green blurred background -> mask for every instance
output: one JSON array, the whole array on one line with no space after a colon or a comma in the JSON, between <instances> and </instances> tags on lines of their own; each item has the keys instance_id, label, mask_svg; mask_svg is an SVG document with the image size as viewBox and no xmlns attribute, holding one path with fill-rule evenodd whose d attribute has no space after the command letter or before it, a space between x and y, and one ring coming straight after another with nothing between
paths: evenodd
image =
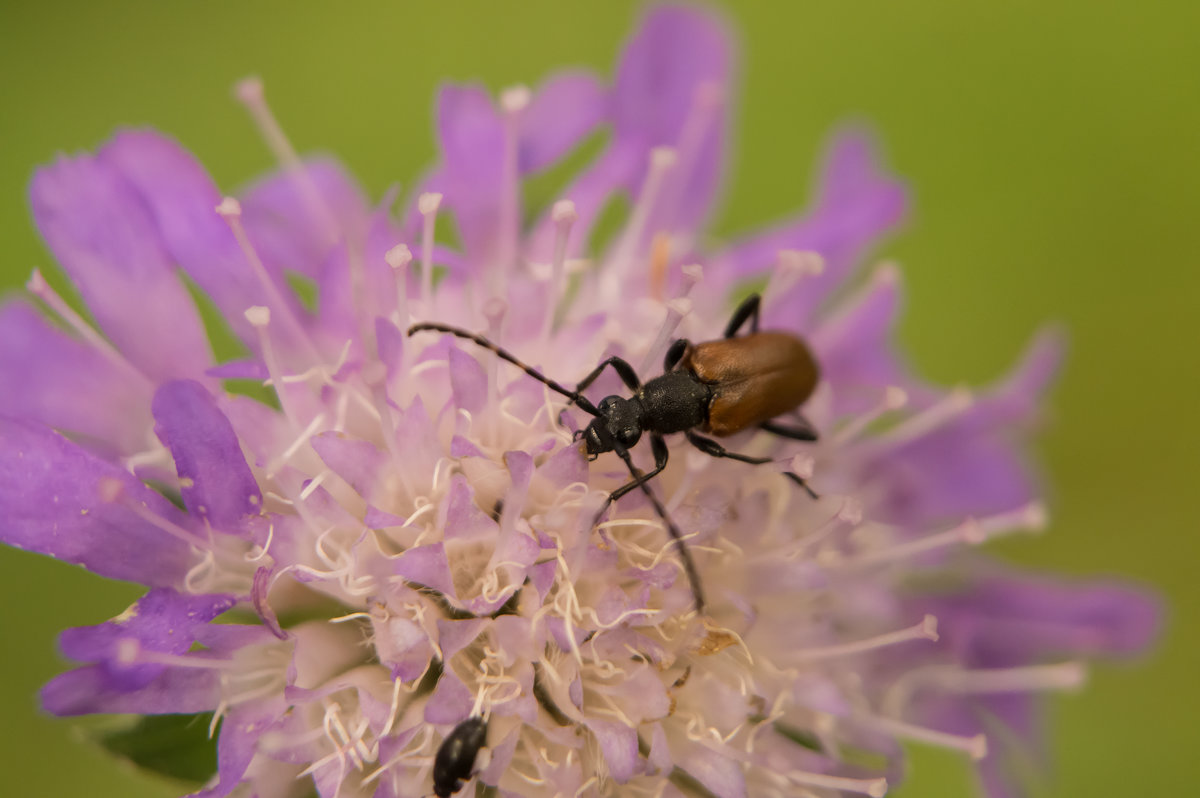
<instances>
[{"instance_id":1,"label":"green blurred background","mask_svg":"<svg viewBox=\"0 0 1200 798\"><path fill-rule=\"evenodd\" d=\"M1054 516L1050 535L1007 542L999 551L1008 558L1073 574L1117 574L1158 585L1171 605L1167 635L1139 667L1098 666L1088 692L1052 701L1055 767L1038 794L1056 796L1163 795L1193 792L1200 647L1200 537L1195 513L1200 375L1194 332L1200 313L1200 4L1193 2L947 2L845 3L827 2L736 3L726 9L743 42L742 87L732 177L717 232L735 232L804 203L820 145L833 123L855 116L878 126L890 162L914 187L915 210L910 227L883 250L902 264L909 301L900 336L919 372L938 381L983 383L1004 371L1039 324L1064 321L1072 339L1070 360L1053 399L1051 424L1039 442ZM32 168L61 152L93 147L119 125L152 124L177 136L231 189L273 164L242 111L228 98L232 81L251 72L265 77L269 98L298 148L335 151L376 197L394 181L410 182L433 156L430 109L440 79L482 78L492 87L536 82L557 65L589 65L607 73L637 17L637 2L594 2L318 3L7 2L0 6L0 223L3 284L16 289L34 266L51 263L30 224L24 193ZM62 667L53 644L63 626L100 622L123 609L137 591L46 559L0 550L0 696L0 792L13 796L170 796L183 790L136 774L86 745L71 722L46 719L36 710L35 690ZM897 794L910 797L968 795L965 766L954 757L917 749L911 783Z\"/></svg>"}]
</instances>

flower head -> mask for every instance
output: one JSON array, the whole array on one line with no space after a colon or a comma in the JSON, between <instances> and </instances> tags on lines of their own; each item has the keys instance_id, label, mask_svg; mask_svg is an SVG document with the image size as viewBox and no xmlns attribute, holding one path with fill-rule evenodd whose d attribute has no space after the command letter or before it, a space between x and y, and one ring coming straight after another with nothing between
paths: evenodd
<instances>
[{"instance_id":1,"label":"flower head","mask_svg":"<svg viewBox=\"0 0 1200 798\"><path fill-rule=\"evenodd\" d=\"M81 664L44 687L45 708L61 713L210 714L220 767L200 795L408 796L452 793L472 777L506 795L882 795L902 773L901 740L957 748L976 760L991 795L1011 795L1004 756L1037 739L1034 692L1079 685L1085 656L1136 652L1154 630L1154 604L1124 587L1067 586L998 568L976 550L991 537L1041 529L1044 520L1019 442L1058 360L1058 341L1042 336L1010 377L984 394L935 388L912 378L888 342L899 301L898 271L888 264L855 282L855 267L904 214L904 187L880 167L867 134L848 129L832 141L814 204L802 218L714 247L703 233L721 179L732 55L723 26L702 12L669 6L649 12L609 83L579 72L491 96L478 86L447 86L437 100L440 158L394 219L392 194L373 208L334 161L298 159L276 127L255 80L237 90L279 154L283 170L235 197L224 197L190 155L157 132L122 131L94 154L64 158L38 172L31 189L35 220L96 322L81 319L36 272L28 287L61 326L18 299L0 310L0 538L151 589L113 621L63 633L62 653ZM752 321L813 352L815 389L800 391L776 426L802 442L758 428L760 393L794 389L763 365L736 405L717 407L696 355L671 343L719 339L740 294L761 293ZM638 401L644 443L604 427L602 396L631 397L630 383L657 377L669 352L705 403L686 440L653 412L682 414L681 388ZM604 128L605 149L546 209L522 206L522 183ZM244 346L244 356L217 364L186 281L206 296ZM623 194L630 210L608 245L592 248L602 210ZM724 346L743 360L778 344L735 338ZM602 369L579 397L575 384L612 357L628 365ZM315 308L303 302L294 284L315 285ZM247 379L269 390L234 392Z\"/></svg>"}]
</instances>

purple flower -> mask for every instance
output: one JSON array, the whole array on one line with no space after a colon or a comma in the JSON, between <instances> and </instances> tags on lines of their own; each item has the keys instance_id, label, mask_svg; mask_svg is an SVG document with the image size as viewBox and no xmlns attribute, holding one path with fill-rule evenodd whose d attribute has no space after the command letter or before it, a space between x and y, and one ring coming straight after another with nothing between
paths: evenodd
<instances>
[{"instance_id":1,"label":"purple flower","mask_svg":"<svg viewBox=\"0 0 1200 798\"><path fill-rule=\"evenodd\" d=\"M1040 337L1009 378L979 396L914 380L889 343L900 300L898 271L885 264L860 281L854 271L905 215L905 187L881 167L868 134L846 129L831 141L816 199L802 217L715 247L703 229L722 179L733 52L721 23L695 9L653 9L625 51L611 85L587 73L563 73L533 90L446 86L436 103L440 158L394 219L392 195L373 207L335 161L298 159L276 128L255 81L238 92L279 154L283 169L235 198L223 196L195 160L170 139L150 131L122 131L92 155L68 156L37 172L31 192L36 223L96 322L81 319L36 272L28 286L46 313L17 298L0 310L0 538L150 590L112 622L63 632L62 653L80 664L44 687L42 701L52 713L210 714L219 768L199 796L255 795L427 796L440 745L464 719L486 717L486 752L455 764L502 795L882 795L903 773L902 741L926 741L974 757L990 796L1020 794L1007 763L1039 751L1036 693L1080 685L1086 657L1133 654L1149 644L1158 621L1154 599L1118 585L1069 585L1001 569L977 550L990 539L1045 524L1021 445L1060 356L1055 336ZM652 378L674 338L716 339L746 286L762 290L762 326L805 337L819 361L822 379L802 410L821 435L813 444L746 431L725 439L728 450L770 460L759 467L671 445L669 466L649 484L665 515L637 491L596 515L629 474L612 454L590 463L574 433L591 419L547 386L462 338L407 330L416 321L476 331L568 386L606 358L618 355ZM523 208L520 181L556 163L599 127L612 133L605 149L548 208ZM178 270L210 299L244 347L243 356L216 364L205 325ZM628 217L603 252L587 249L602 210L618 194L632 199ZM629 394L610 370L585 395ZM298 280L316 285L315 308L290 288ZM649 445L632 450L639 469L652 467ZM268 385L267 392L234 392L244 379ZM453 247L433 234L453 221ZM820 498L802 492L786 475L805 479Z\"/></svg>"}]
</instances>

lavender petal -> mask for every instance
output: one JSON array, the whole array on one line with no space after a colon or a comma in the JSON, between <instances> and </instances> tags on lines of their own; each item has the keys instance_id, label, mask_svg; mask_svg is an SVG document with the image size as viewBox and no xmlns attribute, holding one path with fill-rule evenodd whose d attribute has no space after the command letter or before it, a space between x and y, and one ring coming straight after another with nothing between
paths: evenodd
<instances>
[{"instance_id":1,"label":"lavender petal","mask_svg":"<svg viewBox=\"0 0 1200 798\"><path fill-rule=\"evenodd\" d=\"M149 417L150 392L148 384L132 379L91 346L70 337L51 325L28 305L20 301L12 301L0 308L0 413L41 423L82 437L97 448L110 450L122 454L132 454L144 447Z\"/></svg>"},{"instance_id":2,"label":"lavender petal","mask_svg":"<svg viewBox=\"0 0 1200 798\"><path fill-rule=\"evenodd\" d=\"M27 422L0 418L0 538L10 545L79 564L100 575L155 586L179 585L193 562L192 547L136 514L125 502L146 507L147 511L178 526L184 523L177 509L122 468L100 459L52 431ZM120 494L114 501L105 495L109 491Z\"/></svg>"},{"instance_id":3,"label":"lavender petal","mask_svg":"<svg viewBox=\"0 0 1200 798\"><path fill-rule=\"evenodd\" d=\"M152 379L198 375L212 363L206 335L195 306L175 274L173 262L150 215L133 187L105 160L86 155L61 160L37 171L31 184L30 197L34 218L47 244L78 287L94 317L125 357Z\"/></svg>"},{"instance_id":4,"label":"lavender petal","mask_svg":"<svg viewBox=\"0 0 1200 798\"><path fill-rule=\"evenodd\" d=\"M257 482L243 456L236 433L228 419L217 406L213 397L200 383L189 380L168 382L158 389L153 402L153 411L156 421L155 432L171 452L182 487L181 491L185 504L193 515L210 520L217 527L230 532L243 517L260 512L262 497Z\"/></svg>"}]
</instances>

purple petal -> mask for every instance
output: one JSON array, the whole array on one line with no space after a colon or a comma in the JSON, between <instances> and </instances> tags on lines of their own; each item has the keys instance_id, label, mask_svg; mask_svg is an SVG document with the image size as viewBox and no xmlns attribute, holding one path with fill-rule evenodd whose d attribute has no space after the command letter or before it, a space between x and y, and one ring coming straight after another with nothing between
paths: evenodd
<instances>
[{"instance_id":1,"label":"purple petal","mask_svg":"<svg viewBox=\"0 0 1200 798\"><path fill-rule=\"evenodd\" d=\"M504 500L505 510L503 520L506 526L511 526L513 519L520 515L525 506L534 469L534 458L527 452L515 450L504 453L504 461L510 475L511 483Z\"/></svg>"},{"instance_id":2,"label":"purple petal","mask_svg":"<svg viewBox=\"0 0 1200 798\"><path fill-rule=\"evenodd\" d=\"M152 215L169 255L214 302L230 325L252 348L256 346L256 335L242 314L253 305L270 305L265 289L250 269L242 252L227 225L214 210L223 197L199 163L174 141L153 131L124 131L112 139L99 153L99 159L113 166L136 190ZM299 314L298 304L292 302L292 311Z\"/></svg>"},{"instance_id":3,"label":"purple petal","mask_svg":"<svg viewBox=\"0 0 1200 798\"><path fill-rule=\"evenodd\" d=\"M320 277L320 302L318 311L321 329L334 337L333 346L340 349L346 339L359 336L362 317L385 316L396 307L396 278L385 258L388 251L404 241L402 233L391 220L390 209L394 198L388 196L367 221L365 243L355 246L352 253L344 244L336 249L324 267ZM410 269L407 276L409 296L414 296L418 283L416 270ZM363 283L359 299L355 298L352 288L353 279L360 279ZM359 278L352 276L351 257L356 258Z\"/></svg>"},{"instance_id":4,"label":"purple petal","mask_svg":"<svg viewBox=\"0 0 1200 798\"><path fill-rule=\"evenodd\" d=\"M487 90L478 84L448 84L439 91L437 99L438 141L445 164L456 173L464 177L475 171L484 185L498 184L502 169L504 141L503 123Z\"/></svg>"},{"instance_id":5,"label":"purple petal","mask_svg":"<svg viewBox=\"0 0 1200 798\"><path fill-rule=\"evenodd\" d=\"M438 681L437 686L425 705L424 720L432 724L454 724L460 722L470 714L473 704L474 696L458 677L449 672L445 672Z\"/></svg>"},{"instance_id":6,"label":"purple petal","mask_svg":"<svg viewBox=\"0 0 1200 798\"><path fill-rule=\"evenodd\" d=\"M980 411L973 416L979 428L998 428L1003 425L1026 425L1037 418L1043 397L1060 371L1066 348L1065 333L1060 329L1052 327L1040 331L1029 344L1015 367L995 386L978 402Z\"/></svg>"},{"instance_id":7,"label":"purple petal","mask_svg":"<svg viewBox=\"0 0 1200 798\"><path fill-rule=\"evenodd\" d=\"M425 671L434 652L427 633L417 622L399 615L394 615L387 618L372 618L372 630L377 654L380 662L390 668L393 676L407 681L418 677Z\"/></svg>"},{"instance_id":8,"label":"purple petal","mask_svg":"<svg viewBox=\"0 0 1200 798\"><path fill-rule=\"evenodd\" d=\"M378 529L401 526L405 523L405 519L396 515L378 509L373 506L368 506L363 518L363 525L372 529Z\"/></svg>"},{"instance_id":9,"label":"purple petal","mask_svg":"<svg viewBox=\"0 0 1200 798\"><path fill-rule=\"evenodd\" d=\"M552 560L533 565L529 570L529 578L537 593L539 602L543 602L556 581L557 575L557 563Z\"/></svg>"},{"instance_id":10,"label":"purple petal","mask_svg":"<svg viewBox=\"0 0 1200 798\"><path fill-rule=\"evenodd\" d=\"M197 630L196 639L198 643L218 655L229 654L246 646L264 644L272 641L273 632L263 625L209 624Z\"/></svg>"},{"instance_id":11,"label":"purple petal","mask_svg":"<svg viewBox=\"0 0 1200 798\"><path fill-rule=\"evenodd\" d=\"M729 34L720 20L695 8L663 6L651 10L623 54L616 76L613 105L615 147L637 147L642 162L634 174L645 175L650 148L663 145L677 147L679 157L669 176L655 227L690 230L703 220L712 204L723 169L726 126L723 97L729 90L733 57Z\"/></svg>"},{"instance_id":12,"label":"purple petal","mask_svg":"<svg viewBox=\"0 0 1200 798\"><path fill-rule=\"evenodd\" d=\"M241 783L248 767L257 752L259 739L279 720L285 710L281 702L257 702L232 708L223 718L218 743L218 782L216 786L192 794L187 798L223 798Z\"/></svg>"},{"instance_id":13,"label":"purple petal","mask_svg":"<svg viewBox=\"0 0 1200 798\"><path fill-rule=\"evenodd\" d=\"M487 400L487 392L488 380L483 368L476 359L457 348L450 348L448 355L449 377L453 395L456 403L459 408L474 414L482 410Z\"/></svg>"},{"instance_id":14,"label":"purple petal","mask_svg":"<svg viewBox=\"0 0 1200 798\"><path fill-rule=\"evenodd\" d=\"M610 776L618 783L626 783L634 774L634 768L638 760L637 731L623 723L592 718L586 718L585 723L595 737L609 769Z\"/></svg>"},{"instance_id":15,"label":"purple petal","mask_svg":"<svg viewBox=\"0 0 1200 798\"><path fill-rule=\"evenodd\" d=\"M944 521L969 515L982 516L1012 510L1031 501L1037 492L1026 461L1008 442L993 437L980 435L956 435L952 429L947 429L904 448L870 471L873 477L886 477L885 487L878 499L877 514L892 523L911 528L927 527Z\"/></svg>"},{"instance_id":16,"label":"purple petal","mask_svg":"<svg viewBox=\"0 0 1200 798\"><path fill-rule=\"evenodd\" d=\"M438 643L443 655L443 660L448 660L468 645L470 645L491 622L487 619L478 618L459 620L439 619L437 623L438 635Z\"/></svg>"},{"instance_id":17,"label":"purple petal","mask_svg":"<svg viewBox=\"0 0 1200 798\"><path fill-rule=\"evenodd\" d=\"M144 448L149 418L149 390L146 384L130 378L91 346L70 337L48 323L30 306L18 301L6 304L0 311L0 413L29 419L97 441L121 454L134 453Z\"/></svg>"},{"instance_id":18,"label":"purple petal","mask_svg":"<svg viewBox=\"0 0 1200 798\"><path fill-rule=\"evenodd\" d=\"M216 670L174 667L167 667L153 680L133 691L113 687L107 669L101 665L89 665L59 675L46 684L40 692L43 707L52 714L66 716L100 713L133 714L185 714L214 710L220 702L220 678Z\"/></svg>"},{"instance_id":19,"label":"purple petal","mask_svg":"<svg viewBox=\"0 0 1200 798\"><path fill-rule=\"evenodd\" d=\"M647 147L676 144L693 106L695 89L706 84L725 85L729 78L731 56L729 38L723 24L709 14L684 6L663 6L651 10L646 16L638 32L626 47L618 67L613 95L614 134L619 138L642 140Z\"/></svg>"},{"instance_id":20,"label":"purple petal","mask_svg":"<svg viewBox=\"0 0 1200 798\"><path fill-rule=\"evenodd\" d=\"M216 527L232 531L243 517L260 512L262 497L255 478L243 456L237 436L227 417L218 408L213 397L200 383L188 379L166 383L155 394L152 407L156 421L155 432L172 454L180 481L183 500L192 514L211 520Z\"/></svg>"},{"instance_id":21,"label":"purple petal","mask_svg":"<svg viewBox=\"0 0 1200 798\"><path fill-rule=\"evenodd\" d=\"M442 154L442 168L430 182L430 189L444 194L446 205L453 209L465 251L469 258L477 260L487 257L498 238L499 222L497 209L502 198L504 175L504 125L485 89L476 85L447 85L440 90L437 101L438 139Z\"/></svg>"},{"instance_id":22,"label":"purple petal","mask_svg":"<svg viewBox=\"0 0 1200 798\"><path fill-rule=\"evenodd\" d=\"M498 742L493 740L488 744L491 751L491 759L486 768L480 772L479 779L482 783L493 785L498 784L508 771L515 753L515 749L521 738L520 727L516 727L502 740ZM501 791L500 795L507 795Z\"/></svg>"},{"instance_id":23,"label":"purple petal","mask_svg":"<svg viewBox=\"0 0 1200 798\"><path fill-rule=\"evenodd\" d=\"M689 755L684 761L679 763L685 771L694 777L718 798L746 798L747 794L744 773L740 765L735 761L697 744L693 744Z\"/></svg>"},{"instance_id":24,"label":"purple petal","mask_svg":"<svg viewBox=\"0 0 1200 798\"><path fill-rule=\"evenodd\" d=\"M392 562L392 569L396 575L405 579L434 589L449 597L456 595L447 557L442 543L409 548Z\"/></svg>"},{"instance_id":25,"label":"purple petal","mask_svg":"<svg viewBox=\"0 0 1200 798\"><path fill-rule=\"evenodd\" d=\"M812 312L836 287L840 286L870 246L903 219L906 203L904 184L881 171L871 138L864 130L850 129L838 133L833 140L821 179L821 188L816 207L803 217L742 240L714 258L713 268L706 273L730 283L763 273L775 266L780 250L817 251L825 259L823 274L801 280L794 290L803 296L790 297L786 305L793 316L787 319L763 319L766 326L778 325L793 329L803 326Z\"/></svg>"},{"instance_id":26,"label":"purple petal","mask_svg":"<svg viewBox=\"0 0 1200 798\"><path fill-rule=\"evenodd\" d=\"M102 460L50 430L25 422L0 418L0 534L0 538L14 547L46 554L68 562L79 564L100 575L155 586L179 585L194 560L191 546L138 516L128 507L134 503L179 526L185 521L174 506L117 465ZM120 498L109 500L110 488L119 488Z\"/></svg>"},{"instance_id":27,"label":"purple petal","mask_svg":"<svg viewBox=\"0 0 1200 798\"><path fill-rule=\"evenodd\" d=\"M948 645L953 645L972 667L1002 667L1036 661L1050 655L1088 655L1129 656L1144 651L1161 632L1161 603L1147 590L1126 585L1097 582L1067 583L1057 580L1016 573L999 575L981 581L967 593L954 596L944 604L935 601L939 613L939 630L944 630Z\"/></svg>"},{"instance_id":28,"label":"purple petal","mask_svg":"<svg viewBox=\"0 0 1200 798\"><path fill-rule=\"evenodd\" d=\"M304 196L306 188L299 185L299 176L288 172L274 174L253 185L242 194L243 220L249 236L263 261L282 273L285 268L314 278L319 274L329 252L336 242L358 232L367 216L367 203L362 191L336 160L327 157L306 161L303 169L311 186L315 187L323 211L329 212L327 218L310 207Z\"/></svg>"},{"instance_id":29,"label":"purple petal","mask_svg":"<svg viewBox=\"0 0 1200 798\"><path fill-rule=\"evenodd\" d=\"M269 373L263 363L256 359L240 359L226 362L206 370L205 375L219 380L234 379L261 381L269 380Z\"/></svg>"},{"instance_id":30,"label":"purple petal","mask_svg":"<svg viewBox=\"0 0 1200 798\"><path fill-rule=\"evenodd\" d=\"M449 494L445 504L446 508L445 530L444 535L446 541L458 541L469 542L479 540L495 540L498 525L490 516L477 507L474 498L474 490L463 475L457 473L452 479Z\"/></svg>"},{"instance_id":31,"label":"purple petal","mask_svg":"<svg viewBox=\"0 0 1200 798\"><path fill-rule=\"evenodd\" d=\"M468 438L460 435L456 435L452 437L450 447L450 456L457 458L472 457L483 458L487 457L481 449L472 441Z\"/></svg>"},{"instance_id":32,"label":"purple petal","mask_svg":"<svg viewBox=\"0 0 1200 798\"><path fill-rule=\"evenodd\" d=\"M1063 351L1059 337L1052 332L1038 336L1014 372L959 417L935 431L889 453L869 470L876 475L886 475L886 486L883 491L878 511L898 524L918 526L967 515L979 516L1013 509L1032 500L1037 491L1021 448L1012 442L1014 426L1027 425L1038 407L1037 400L1055 373Z\"/></svg>"},{"instance_id":33,"label":"purple petal","mask_svg":"<svg viewBox=\"0 0 1200 798\"><path fill-rule=\"evenodd\" d=\"M63 655L76 660L95 663L97 667L81 669L61 680L46 698L57 707L54 711L69 714L93 701L107 702L153 698L164 679L171 680L164 673L171 668L155 655L182 655L187 652L201 629L211 620L235 605L235 599L222 595L185 596L167 587L150 592L125 614L105 624L65 630L59 639ZM189 700L208 700L208 682L190 683L182 674L189 669L181 667L175 681L182 679L193 688ZM203 672L204 658L197 656L195 671ZM90 699L82 690L85 686L95 697ZM125 698L136 694L141 695L140 699Z\"/></svg>"},{"instance_id":34,"label":"purple petal","mask_svg":"<svg viewBox=\"0 0 1200 798\"><path fill-rule=\"evenodd\" d=\"M278 639L284 640L288 639L287 633L282 630L276 614L268 601L268 595L271 585L271 579L274 569L260 566L255 572L253 579L251 593L251 599L256 612L266 628Z\"/></svg>"},{"instance_id":35,"label":"purple petal","mask_svg":"<svg viewBox=\"0 0 1200 798\"><path fill-rule=\"evenodd\" d=\"M656 722L651 725L652 728L649 753L647 758L649 763L657 770L658 774L669 774L674 767L674 763L665 731L661 723Z\"/></svg>"},{"instance_id":36,"label":"purple petal","mask_svg":"<svg viewBox=\"0 0 1200 798\"><path fill-rule=\"evenodd\" d=\"M567 257L577 257L586 251L594 227L602 211L614 198L617 193L632 191L625 186L634 183L639 174L641 154L634 147L612 148L561 192L561 198L573 202L578 218L571 227L567 248ZM551 211L547 211L539 220L525 245L532 259L548 263L553 255L557 226L551 215Z\"/></svg>"},{"instance_id":37,"label":"purple petal","mask_svg":"<svg viewBox=\"0 0 1200 798\"><path fill-rule=\"evenodd\" d=\"M211 362L206 334L193 302L175 275L174 264L161 239L154 222L137 193L110 164L88 155L75 158L64 158L36 172L30 191L34 217L45 241L78 288L93 315L124 356L153 379L200 375Z\"/></svg>"},{"instance_id":38,"label":"purple petal","mask_svg":"<svg viewBox=\"0 0 1200 798\"><path fill-rule=\"evenodd\" d=\"M864 412L879 402L880 392L884 387L905 385L911 381L898 362L891 341L901 302L898 272L888 268L878 272L865 291L841 308L834 318L822 324L810 339L824 378L834 387L836 405L834 417ZM797 311L789 317L800 316L803 311Z\"/></svg>"},{"instance_id":39,"label":"purple petal","mask_svg":"<svg viewBox=\"0 0 1200 798\"><path fill-rule=\"evenodd\" d=\"M560 490L571 484L579 482L587 482L587 461L579 445L564 447L549 457L538 466L536 472L537 476L544 479L553 487Z\"/></svg>"},{"instance_id":40,"label":"purple petal","mask_svg":"<svg viewBox=\"0 0 1200 798\"><path fill-rule=\"evenodd\" d=\"M350 484L364 499L373 504L382 482L381 476L389 457L369 442L350 438L338 432L326 432L312 437L310 442L315 451L331 469Z\"/></svg>"},{"instance_id":41,"label":"purple petal","mask_svg":"<svg viewBox=\"0 0 1200 798\"><path fill-rule=\"evenodd\" d=\"M174 654L183 654L189 650L198 629L234 606L236 601L232 596L217 594L192 595L180 593L171 588L157 588L147 593L126 613L113 620L100 625L70 628L62 632L59 639L60 651L66 656L79 662L96 662L117 658L117 645L126 640L136 640L142 648Z\"/></svg>"},{"instance_id":42,"label":"purple petal","mask_svg":"<svg viewBox=\"0 0 1200 798\"><path fill-rule=\"evenodd\" d=\"M592 74L581 72L563 72L549 79L537 90L528 106L522 111L519 144L519 168L522 175L541 170L565 155L608 115L608 97L604 87Z\"/></svg>"}]
</instances>

